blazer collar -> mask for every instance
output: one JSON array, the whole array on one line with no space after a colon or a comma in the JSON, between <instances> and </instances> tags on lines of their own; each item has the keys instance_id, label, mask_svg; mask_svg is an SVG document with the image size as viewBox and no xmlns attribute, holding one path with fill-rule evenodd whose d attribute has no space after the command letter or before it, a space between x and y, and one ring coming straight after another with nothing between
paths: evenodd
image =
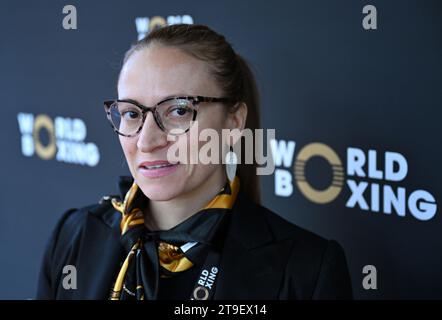
<instances>
[{"instance_id":1,"label":"blazer collar","mask_svg":"<svg viewBox=\"0 0 442 320\"><path fill-rule=\"evenodd\" d=\"M215 299L277 299L286 263L287 255L282 255L281 252L289 252L289 242L280 241L273 233L267 220L264 208L251 201L244 193L240 192L233 208L230 225L225 240L220 265L220 274L216 284Z\"/></svg>"},{"instance_id":2,"label":"blazer collar","mask_svg":"<svg viewBox=\"0 0 442 320\"><path fill-rule=\"evenodd\" d=\"M83 233L82 243L77 260L77 280L78 284L77 289L72 293L74 299L84 299L103 300L108 299L111 286L115 280L116 274L124 255L124 251L120 239L120 228L119 224L120 220L119 213L112 206L107 203L104 205L96 206L88 210L89 211Z\"/></svg>"}]
</instances>

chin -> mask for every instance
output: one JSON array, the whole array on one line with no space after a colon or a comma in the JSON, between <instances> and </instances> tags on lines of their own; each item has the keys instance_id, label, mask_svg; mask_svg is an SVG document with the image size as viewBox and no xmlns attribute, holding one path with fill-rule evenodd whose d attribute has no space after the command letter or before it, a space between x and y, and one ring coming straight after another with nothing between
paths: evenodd
<instances>
[{"instance_id":1,"label":"chin","mask_svg":"<svg viewBox=\"0 0 442 320\"><path fill-rule=\"evenodd\" d=\"M178 196L181 192L180 188L179 183L174 183L167 181L162 181L162 179L151 179L156 181L146 181L149 180L143 177L142 176L142 180L136 180L139 187L147 198L154 201L167 201L172 199Z\"/></svg>"}]
</instances>

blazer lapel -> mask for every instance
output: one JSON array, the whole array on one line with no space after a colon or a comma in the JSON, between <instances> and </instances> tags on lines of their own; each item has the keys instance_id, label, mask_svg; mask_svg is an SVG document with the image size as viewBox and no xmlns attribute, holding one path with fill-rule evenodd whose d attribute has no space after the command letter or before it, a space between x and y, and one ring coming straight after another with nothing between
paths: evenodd
<instances>
[{"instance_id":1,"label":"blazer lapel","mask_svg":"<svg viewBox=\"0 0 442 320\"><path fill-rule=\"evenodd\" d=\"M105 208L100 206L96 210L108 210L103 215L97 216L95 210L91 210L83 233L84 237L80 251L78 260L77 273L77 290L73 291L73 299L108 299L111 287L119 267L123 253L123 249L120 243L119 222L119 218L118 213L111 207L105 206Z\"/></svg>"},{"instance_id":2,"label":"blazer lapel","mask_svg":"<svg viewBox=\"0 0 442 320\"><path fill-rule=\"evenodd\" d=\"M282 252L289 252L289 242L276 242L266 220L263 210L240 193L232 211L231 221L225 241L220 264L220 272L214 297L216 299L277 299L280 288L283 280L285 261L287 257L280 254Z\"/></svg>"}]
</instances>

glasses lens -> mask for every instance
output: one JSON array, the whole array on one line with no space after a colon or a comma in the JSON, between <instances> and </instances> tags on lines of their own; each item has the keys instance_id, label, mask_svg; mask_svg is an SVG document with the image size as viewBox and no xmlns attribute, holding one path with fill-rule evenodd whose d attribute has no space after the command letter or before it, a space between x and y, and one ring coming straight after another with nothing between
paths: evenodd
<instances>
[{"instance_id":1,"label":"glasses lens","mask_svg":"<svg viewBox=\"0 0 442 320\"><path fill-rule=\"evenodd\" d=\"M141 110L136 106L130 103L126 102L114 102L110 107L110 119L116 130L125 135L130 135L136 133L142 123L142 118L143 116Z\"/></svg>"},{"instance_id":2,"label":"glasses lens","mask_svg":"<svg viewBox=\"0 0 442 320\"><path fill-rule=\"evenodd\" d=\"M190 127L192 121L194 117L196 110L191 101L184 99L174 99L163 102L157 108L157 112L166 131L172 134L178 134L187 131Z\"/></svg>"}]
</instances>

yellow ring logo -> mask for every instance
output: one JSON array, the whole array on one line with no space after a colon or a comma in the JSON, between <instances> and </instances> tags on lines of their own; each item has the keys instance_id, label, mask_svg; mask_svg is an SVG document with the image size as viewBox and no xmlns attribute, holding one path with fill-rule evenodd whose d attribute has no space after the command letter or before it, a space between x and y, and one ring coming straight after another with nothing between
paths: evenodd
<instances>
[{"instance_id":1,"label":"yellow ring logo","mask_svg":"<svg viewBox=\"0 0 442 320\"><path fill-rule=\"evenodd\" d=\"M50 159L54 157L56 152L56 146L54 130L54 126L52 121L47 115L41 114L36 117L34 122L33 135L35 150L38 156L43 159L46 160ZM50 141L48 145L44 146L40 141L39 134L41 129L47 129Z\"/></svg>"},{"instance_id":2,"label":"yellow ring logo","mask_svg":"<svg viewBox=\"0 0 442 320\"><path fill-rule=\"evenodd\" d=\"M303 194L307 198L311 201L316 203L323 204L331 202L338 196L342 189L344 180L344 173L342 164L336 152L327 145L320 143L312 143L305 146L299 153L296 160L294 170L296 182L299 189ZM315 156L319 156L324 158L331 165L333 173L333 177L331 185L324 190L317 190L310 185L306 179L305 174L305 167L309 159Z\"/></svg>"},{"instance_id":3,"label":"yellow ring logo","mask_svg":"<svg viewBox=\"0 0 442 320\"><path fill-rule=\"evenodd\" d=\"M163 17L159 16L155 16L150 19L149 27L149 31L151 31L155 29L166 25L167 23L165 19Z\"/></svg>"}]
</instances>

